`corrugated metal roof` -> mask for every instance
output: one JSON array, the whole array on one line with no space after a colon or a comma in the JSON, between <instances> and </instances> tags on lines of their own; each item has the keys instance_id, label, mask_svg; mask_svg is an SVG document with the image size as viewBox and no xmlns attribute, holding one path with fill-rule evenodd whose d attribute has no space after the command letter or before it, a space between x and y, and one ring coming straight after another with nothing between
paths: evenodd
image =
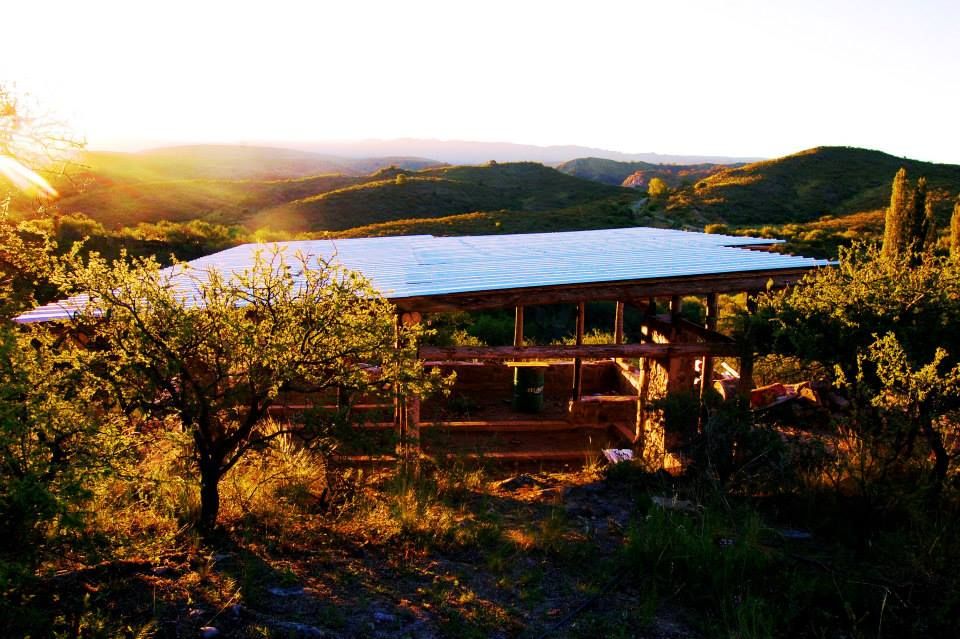
<instances>
[{"instance_id":1,"label":"corrugated metal roof","mask_svg":"<svg viewBox=\"0 0 960 639\"><path fill-rule=\"evenodd\" d=\"M299 253L311 258L332 258L347 268L364 274L381 294L391 299L523 288L802 268L829 265L829 261L745 249L741 247L781 243L777 240L639 227L604 230L512 235L441 237L426 235L392 237L280 242L276 244L290 257ZM246 244L188 262L195 276L214 268L225 274L242 271L252 264L254 253L270 245ZM87 300L73 298L30 311L16 318L19 322L32 322L66 318ZM175 285L180 285L186 305L197 304L192 281L171 269L166 269Z\"/></svg>"}]
</instances>

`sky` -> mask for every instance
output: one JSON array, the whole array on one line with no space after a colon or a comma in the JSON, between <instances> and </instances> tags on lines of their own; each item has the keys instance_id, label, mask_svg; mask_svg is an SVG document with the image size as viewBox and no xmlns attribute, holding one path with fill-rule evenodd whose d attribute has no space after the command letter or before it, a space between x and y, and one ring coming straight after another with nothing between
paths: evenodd
<instances>
[{"instance_id":1,"label":"sky","mask_svg":"<svg viewBox=\"0 0 960 639\"><path fill-rule=\"evenodd\" d=\"M92 148L128 150L175 143L275 143L322 140L417 138L584 145L620 151L774 157L821 145L859 146L923 160L960 163L960 1L784 1L664 0L652 2L498 0L385 2L156 0L118 1L4 0L0 8L0 82L67 122Z\"/></svg>"}]
</instances>

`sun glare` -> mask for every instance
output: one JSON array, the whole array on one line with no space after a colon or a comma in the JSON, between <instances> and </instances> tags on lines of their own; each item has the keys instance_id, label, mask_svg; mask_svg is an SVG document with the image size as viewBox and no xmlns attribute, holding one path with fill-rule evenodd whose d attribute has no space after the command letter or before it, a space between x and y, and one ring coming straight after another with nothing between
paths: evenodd
<instances>
[{"instance_id":1,"label":"sun glare","mask_svg":"<svg viewBox=\"0 0 960 639\"><path fill-rule=\"evenodd\" d=\"M47 180L36 172L25 166L12 157L0 156L0 175L7 179L17 189L29 195L47 199L52 199L58 197L58 192L49 184Z\"/></svg>"}]
</instances>

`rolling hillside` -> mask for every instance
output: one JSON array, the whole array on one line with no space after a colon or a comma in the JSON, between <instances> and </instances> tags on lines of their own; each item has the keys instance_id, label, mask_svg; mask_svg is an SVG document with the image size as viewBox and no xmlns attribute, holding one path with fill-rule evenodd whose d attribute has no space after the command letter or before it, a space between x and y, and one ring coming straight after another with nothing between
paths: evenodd
<instances>
[{"instance_id":1,"label":"rolling hillside","mask_svg":"<svg viewBox=\"0 0 960 639\"><path fill-rule=\"evenodd\" d=\"M624 162L592 157L586 157L566 162L558 166L558 170L571 175L611 185L645 189L650 180L657 176L662 179L670 186L675 187L695 182L726 168L743 166L743 163L727 164L708 163L692 164L657 164L646 162Z\"/></svg>"},{"instance_id":2,"label":"rolling hillside","mask_svg":"<svg viewBox=\"0 0 960 639\"><path fill-rule=\"evenodd\" d=\"M931 163L896 157L877 151L846 147L819 147L788 156L720 171L672 194L667 207L667 214L738 225L807 222L825 215L840 216L883 208L889 202L890 184L899 167L905 167L911 178L926 177L941 214L945 215L951 199L960 191L960 166Z\"/></svg>"},{"instance_id":3,"label":"rolling hillside","mask_svg":"<svg viewBox=\"0 0 960 639\"><path fill-rule=\"evenodd\" d=\"M107 185L119 182L131 182L192 179L238 180L277 180L333 173L361 176L391 165L409 169L420 169L441 165L433 160L408 157L348 158L283 148L231 145L195 145L189 146L167 147L134 153L87 152L78 157L78 163L86 168L79 176L92 179L94 183Z\"/></svg>"},{"instance_id":4,"label":"rolling hillside","mask_svg":"<svg viewBox=\"0 0 960 639\"><path fill-rule=\"evenodd\" d=\"M413 168L394 165L360 176L332 173L282 179L249 178L240 176L292 173L328 167L328 160L297 152L249 148L194 147L137 154L87 154L83 171L57 184L63 196L56 205L62 215L82 214L112 230L144 223L201 221L226 225L242 225L251 231L265 227L284 232L340 231L354 227L418 218L427 219L480 211L549 211L616 197L637 198L632 192L573 177L536 163L490 164L483 166L421 166L426 161L408 160ZM371 169L398 158L357 161L352 166Z\"/></svg>"},{"instance_id":5,"label":"rolling hillside","mask_svg":"<svg viewBox=\"0 0 960 639\"><path fill-rule=\"evenodd\" d=\"M537 163L521 163L499 164L494 163L484 166L446 167L394 175L328 192L265 210L253 218L252 225L296 231L341 230L367 225L416 218L435 218L470 212L505 210L522 211L544 211L558 209L623 195L623 190L569 176Z\"/></svg>"}]
</instances>

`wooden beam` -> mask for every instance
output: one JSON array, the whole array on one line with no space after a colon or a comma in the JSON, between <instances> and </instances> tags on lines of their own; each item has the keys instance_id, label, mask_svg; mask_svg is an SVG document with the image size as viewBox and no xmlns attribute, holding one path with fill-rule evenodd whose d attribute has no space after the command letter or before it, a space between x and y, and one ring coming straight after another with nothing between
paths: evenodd
<instances>
[{"instance_id":1,"label":"wooden beam","mask_svg":"<svg viewBox=\"0 0 960 639\"><path fill-rule=\"evenodd\" d=\"M455 346L449 347L425 346L420 349L421 357L427 360L474 360L497 361L522 360L568 360L578 358L586 359L696 357L711 354L715 356L731 356L739 353L737 344L705 342L673 343L662 344L645 342L617 345L613 344L595 345L561 345L514 347L477 347Z\"/></svg>"},{"instance_id":2,"label":"wooden beam","mask_svg":"<svg viewBox=\"0 0 960 639\"><path fill-rule=\"evenodd\" d=\"M705 341L725 343L734 343L733 339L727 336L693 323L681 317L674 323L669 315L661 315L653 317L646 317L642 320L641 325L648 326L663 334L669 334L672 330L677 330L681 333L689 333Z\"/></svg>"},{"instance_id":3,"label":"wooden beam","mask_svg":"<svg viewBox=\"0 0 960 639\"><path fill-rule=\"evenodd\" d=\"M580 356L577 356L574 361L573 399L576 401L580 400L582 396L582 360ZM576 346L580 348L583 344L585 319L585 303L581 301L578 305L576 327Z\"/></svg>"},{"instance_id":4,"label":"wooden beam","mask_svg":"<svg viewBox=\"0 0 960 639\"><path fill-rule=\"evenodd\" d=\"M515 307L515 328L513 345L518 348L523 346L524 336L524 308L521 304Z\"/></svg>"},{"instance_id":5,"label":"wooden beam","mask_svg":"<svg viewBox=\"0 0 960 639\"><path fill-rule=\"evenodd\" d=\"M623 344L624 317L624 303L621 301L617 301L615 306L614 339L615 344Z\"/></svg>"},{"instance_id":6,"label":"wooden beam","mask_svg":"<svg viewBox=\"0 0 960 639\"><path fill-rule=\"evenodd\" d=\"M726 274L664 278L653 278L612 283L604 282L570 285L521 288L400 298L389 298L401 311L416 310L420 312L494 309L539 304L578 303L582 301L614 301L619 299L695 295L704 295L711 292L722 293L741 292L745 290L765 290L770 282L773 287L782 287L796 282L812 269L805 268L792 268L748 273L741 272Z\"/></svg>"}]
</instances>

